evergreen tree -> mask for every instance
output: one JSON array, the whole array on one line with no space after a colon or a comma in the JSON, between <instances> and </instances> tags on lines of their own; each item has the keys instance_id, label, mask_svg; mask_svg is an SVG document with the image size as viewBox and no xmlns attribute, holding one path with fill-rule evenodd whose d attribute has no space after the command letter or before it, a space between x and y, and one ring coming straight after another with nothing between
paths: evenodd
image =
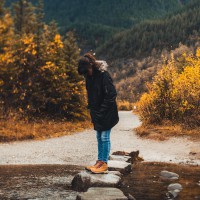
<instances>
[{"instance_id":1,"label":"evergreen tree","mask_svg":"<svg viewBox=\"0 0 200 200\"><path fill-rule=\"evenodd\" d=\"M52 41L57 33L58 34L59 34L59 30L58 29L57 24L54 20L52 21L47 25L46 23L44 26L44 34L43 32L44 36L44 40L47 42Z\"/></svg>"},{"instance_id":2,"label":"evergreen tree","mask_svg":"<svg viewBox=\"0 0 200 200\"><path fill-rule=\"evenodd\" d=\"M0 54L5 52L6 48L11 44L11 40L13 35L13 22L10 14L9 11L4 8L4 1L2 0L0 0Z\"/></svg>"},{"instance_id":3,"label":"evergreen tree","mask_svg":"<svg viewBox=\"0 0 200 200\"><path fill-rule=\"evenodd\" d=\"M5 97L5 93L7 89L5 86L10 80L10 75L11 71L13 73L14 71L10 65L10 64L12 61L12 56L11 51L14 39L13 30L13 22L11 17L9 11L4 8L4 1L2 0L0 0L0 105L1 111L6 102L7 104L7 99L3 97ZM7 70L7 65L9 65L9 67Z\"/></svg>"},{"instance_id":4,"label":"evergreen tree","mask_svg":"<svg viewBox=\"0 0 200 200\"><path fill-rule=\"evenodd\" d=\"M56 23L52 22L47 26L43 21L44 14L43 11L43 1L40 0L36 10L28 1L20 1L14 5L15 15L15 35L12 31L12 19L8 20L10 16L7 12L3 11L3 4L1 3L0 25L8 31L3 31L0 37L0 45L2 53L0 53L0 90L1 94L0 98L0 102L4 102L5 113L8 113L10 109L16 110L26 117L33 119L37 117L61 118L70 120L77 119L83 120L87 116L86 107L84 84L83 78L78 75L77 70L77 63L80 52L73 34L68 32L67 39L63 42L58 30ZM34 25L32 30L30 30L25 23L25 16L29 17L34 15ZM10 45L5 45L5 40L8 40ZM33 8L29 14L27 16L27 11ZM13 33L12 38L11 39L9 33Z\"/></svg>"},{"instance_id":5,"label":"evergreen tree","mask_svg":"<svg viewBox=\"0 0 200 200\"><path fill-rule=\"evenodd\" d=\"M44 21L44 5L43 0L38 0L37 10L37 14L36 21L37 21L36 28L36 38L37 50L37 54L38 60L40 60L40 56L43 50L44 50L43 45L44 47L43 39L44 41L44 24L45 26L43 19Z\"/></svg>"},{"instance_id":6,"label":"evergreen tree","mask_svg":"<svg viewBox=\"0 0 200 200\"><path fill-rule=\"evenodd\" d=\"M36 19L35 8L32 4L32 3L27 0L19 0L19 1L13 4L14 18L15 32L20 35L26 34L35 33L36 29Z\"/></svg>"},{"instance_id":7,"label":"evergreen tree","mask_svg":"<svg viewBox=\"0 0 200 200\"><path fill-rule=\"evenodd\" d=\"M86 93L84 85L84 81L82 77L80 76L79 75L77 71L78 61L80 54L80 49L79 49L73 32L68 32L67 35L66 39L64 41L64 55L66 63L67 63L66 68L67 73L69 77L68 81L70 85L69 90L71 94L69 103L68 108L68 112L70 112L73 117L81 119L85 119L86 114L87 116L86 109Z\"/></svg>"}]
</instances>

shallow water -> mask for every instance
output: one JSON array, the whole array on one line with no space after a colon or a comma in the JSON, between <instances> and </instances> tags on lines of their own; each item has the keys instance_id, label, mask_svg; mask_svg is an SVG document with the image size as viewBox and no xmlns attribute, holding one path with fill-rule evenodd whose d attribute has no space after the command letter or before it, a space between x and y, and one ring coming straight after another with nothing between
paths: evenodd
<instances>
[{"instance_id":1,"label":"shallow water","mask_svg":"<svg viewBox=\"0 0 200 200\"><path fill-rule=\"evenodd\" d=\"M25 165L21 166L0 166L0 200L9 199L30 199L45 200L47 199L52 200L61 199L75 200L78 193L71 189L71 182L75 174L83 170L83 167L78 166L66 165ZM200 167L192 166L178 165L163 163L149 163L141 162L133 165L133 170L131 174L124 176L123 184L121 188L124 193L133 195L138 200L164 200L167 190L167 186L171 183L178 183L182 184L183 188L177 200L196 200L200 199L200 186L197 184L200 179ZM160 180L159 173L163 170L168 170L179 174L180 176L179 180L167 182Z\"/></svg>"},{"instance_id":2,"label":"shallow water","mask_svg":"<svg viewBox=\"0 0 200 200\"><path fill-rule=\"evenodd\" d=\"M172 183L179 183L183 186L183 190L179 194L176 200L195 200L200 199L200 185L198 185L200 182L200 167L196 166L179 165L164 163L156 163L152 162L150 163L140 162L142 163L137 163L133 165L132 173L124 177L124 185L122 189L125 193L129 193L133 196L138 200L166 200L167 186ZM164 170L174 172L179 174L179 179L171 181L164 181L159 178L159 173Z\"/></svg>"}]
</instances>

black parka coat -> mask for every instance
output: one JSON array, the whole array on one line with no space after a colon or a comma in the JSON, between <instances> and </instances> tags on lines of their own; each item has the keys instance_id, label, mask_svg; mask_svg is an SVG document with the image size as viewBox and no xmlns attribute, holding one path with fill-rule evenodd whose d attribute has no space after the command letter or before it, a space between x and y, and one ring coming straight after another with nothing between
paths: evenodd
<instances>
[{"instance_id":1,"label":"black parka coat","mask_svg":"<svg viewBox=\"0 0 200 200\"><path fill-rule=\"evenodd\" d=\"M99 131L103 131L108 130L115 126L118 123L119 119L117 106L116 101L117 94L114 84L113 86L113 81L108 71L103 70L94 68L96 69L93 70L93 75L86 75L86 86L88 98L88 109L90 109L90 113L92 122L94 126L94 130Z\"/></svg>"}]
</instances>

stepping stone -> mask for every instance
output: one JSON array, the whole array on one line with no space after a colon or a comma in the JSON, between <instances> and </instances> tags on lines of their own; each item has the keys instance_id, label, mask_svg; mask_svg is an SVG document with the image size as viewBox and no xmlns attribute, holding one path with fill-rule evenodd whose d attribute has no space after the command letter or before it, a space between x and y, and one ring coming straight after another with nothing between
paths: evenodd
<instances>
[{"instance_id":1,"label":"stepping stone","mask_svg":"<svg viewBox=\"0 0 200 200\"><path fill-rule=\"evenodd\" d=\"M108 171L108 174L111 174L116 175L120 177L122 177L122 174L118 171Z\"/></svg>"},{"instance_id":2,"label":"stepping stone","mask_svg":"<svg viewBox=\"0 0 200 200\"><path fill-rule=\"evenodd\" d=\"M167 189L168 189L169 196L170 194L173 198L173 199L177 197L182 189L183 189L182 185L178 183L173 183L175 184L170 184Z\"/></svg>"},{"instance_id":3,"label":"stepping stone","mask_svg":"<svg viewBox=\"0 0 200 200\"><path fill-rule=\"evenodd\" d=\"M175 180L179 179L179 175L173 172L165 171L161 171L160 176L161 179L166 180Z\"/></svg>"},{"instance_id":4,"label":"stepping stone","mask_svg":"<svg viewBox=\"0 0 200 200\"><path fill-rule=\"evenodd\" d=\"M144 161L144 159L140 157L139 156L139 151L133 151L129 153L124 151L115 151L117 152L113 152L111 156L112 158L113 154L115 156L119 156L130 157L130 159L126 160L123 161L130 162L132 164L137 161Z\"/></svg>"},{"instance_id":5,"label":"stepping stone","mask_svg":"<svg viewBox=\"0 0 200 200\"><path fill-rule=\"evenodd\" d=\"M115 151L117 152L113 152L112 155L116 155L129 156L129 153L124 151Z\"/></svg>"},{"instance_id":6,"label":"stepping stone","mask_svg":"<svg viewBox=\"0 0 200 200\"><path fill-rule=\"evenodd\" d=\"M131 161L131 157L129 156L113 155L112 154L109 158L109 160L116 160L121 161L130 162Z\"/></svg>"},{"instance_id":7,"label":"stepping stone","mask_svg":"<svg viewBox=\"0 0 200 200\"><path fill-rule=\"evenodd\" d=\"M83 192L87 191L88 188L93 187L118 187L121 183L121 177L120 177L117 175L111 173L109 174L93 174L89 172L83 171L79 173L73 178L73 179L71 183L73 190L81 192Z\"/></svg>"},{"instance_id":8,"label":"stepping stone","mask_svg":"<svg viewBox=\"0 0 200 200\"><path fill-rule=\"evenodd\" d=\"M122 191L116 188L104 187L105 188L99 187L91 187L93 188L89 188L87 192L82 193L78 194L76 200L128 200L128 198L124 195Z\"/></svg>"},{"instance_id":9,"label":"stepping stone","mask_svg":"<svg viewBox=\"0 0 200 200\"><path fill-rule=\"evenodd\" d=\"M112 160L108 160L108 169L112 171L118 171L123 174L130 173L132 171L132 167L130 163L123 161Z\"/></svg>"},{"instance_id":10,"label":"stepping stone","mask_svg":"<svg viewBox=\"0 0 200 200\"><path fill-rule=\"evenodd\" d=\"M170 184L168 187L168 191L175 190L179 190L180 192L183 188L182 185L178 183L173 183L175 184Z\"/></svg>"}]
</instances>

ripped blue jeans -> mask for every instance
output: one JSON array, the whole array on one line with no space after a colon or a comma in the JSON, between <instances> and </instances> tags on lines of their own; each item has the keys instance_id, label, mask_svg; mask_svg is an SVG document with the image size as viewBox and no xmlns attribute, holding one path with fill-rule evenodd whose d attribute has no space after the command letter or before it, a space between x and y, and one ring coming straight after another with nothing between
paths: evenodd
<instances>
[{"instance_id":1,"label":"ripped blue jeans","mask_svg":"<svg viewBox=\"0 0 200 200\"><path fill-rule=\"evenodd\" d=\"M104 131L96 131L96 135L98 144L98 160L100 160L106 162L107 162L109 157L111 145L110 139L110 135L111 129Z\"/></svg>"}]
</instances>

